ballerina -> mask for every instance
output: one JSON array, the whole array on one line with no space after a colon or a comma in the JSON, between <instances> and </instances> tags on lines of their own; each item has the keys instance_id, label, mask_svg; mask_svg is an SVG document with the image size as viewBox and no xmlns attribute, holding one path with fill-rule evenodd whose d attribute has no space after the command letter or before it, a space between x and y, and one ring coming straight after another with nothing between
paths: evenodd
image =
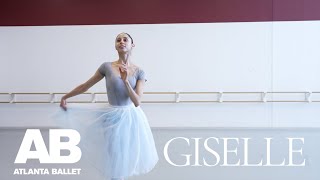
<instances>
[{"instance_id":1,"label":"ballerina","mask_svg":"<svg viewBox=\"0 0 320 180\"><path fill-rule=\"evenodd\" d=\"M118 60L111 62L104 62L90 79L77 87L65 95L61 99L60 106L68 116L68 121L72 121L77 126L84 121L86 122L80 131L83 150L96 166L99 171L103 173L105 177L112 179L123 179L130 176L146 173L153 169L158 160L158 156L155 145L152 133L146 117L140 106L143 90L146 80L144 71L139 67L131 62L131 53L135 45L131 36L127 33L121 33L116 37L115 46L119 56ZM91 87L105 77L108 100L109 104L105 108L93 110L84 110L74 109L67 107L67 99L85 92ZM96 153L97 148L101 153Z\"/></svg>"}]
</instances>

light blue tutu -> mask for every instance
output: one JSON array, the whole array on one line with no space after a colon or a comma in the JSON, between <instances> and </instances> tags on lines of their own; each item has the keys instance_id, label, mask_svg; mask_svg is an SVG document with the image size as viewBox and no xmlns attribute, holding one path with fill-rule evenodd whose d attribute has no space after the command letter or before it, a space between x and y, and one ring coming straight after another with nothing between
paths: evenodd
<instances>
[{"instance_id":1,"label":"light blue tutu","mask_svg":"<svg viewBox=\"0 0 320 180\"><path fill-rule=\"evenodd\" d=\"M72 104L74 105L69 105L67 111L62 110L55 114L54 118L62 128L69 128L77 130L81 136L81 141L79 145L82 151L82 157L89 161L97 170L101 172L104 177L109 178L125 178L134 175L144 174L152 170L158 161L158 157L152 133L146 117L144 113L140 107L136 107L132 104L127 106L117 106L105 105L102 107L92 107L84 105Z\"/></svg>"}]
</instances>

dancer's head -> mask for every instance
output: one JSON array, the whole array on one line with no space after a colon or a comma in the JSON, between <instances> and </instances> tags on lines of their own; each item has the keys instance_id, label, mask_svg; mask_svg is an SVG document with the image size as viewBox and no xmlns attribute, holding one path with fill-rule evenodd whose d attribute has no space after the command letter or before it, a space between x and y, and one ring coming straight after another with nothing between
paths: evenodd
<instances>
[{"instance_id":1,"label":"dancer's head","mask_svg":"<svg viewBox=\"0 0 320 180\"><path fill-rule=\"evenodd\" d=\"M118 34L115 41L115 46L116 50L120 53L121 52L130 52L135 45L134 45L132 37L127 33L123 33L125 32Z\"/></svg>"}]
</instances>

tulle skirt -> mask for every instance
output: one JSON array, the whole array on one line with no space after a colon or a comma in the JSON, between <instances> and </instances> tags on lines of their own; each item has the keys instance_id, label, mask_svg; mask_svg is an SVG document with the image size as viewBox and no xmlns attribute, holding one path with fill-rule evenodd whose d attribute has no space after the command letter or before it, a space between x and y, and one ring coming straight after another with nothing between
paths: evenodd
<instances>
[{"instance_id":1,"label":"tulle skirt","mask_svg":"<svg viewBox=\"0 0 320 180\"><path fill-rule=\"evenodd\" d=\"M155 145L152 133L146 117L144 113L140 107L136 107L132 104L127 106L117 106L105 105L102 107L92 107L84 105L74 105L69 105L67 111L62 110L54 115L54 119L61 127L75 129L80 133L81 137L80 147L82 152L82 158L84 158L88 161L106 178L123 178L146 173L153 169L158 160L158 156Z\"/></svg>"}]
</instances>

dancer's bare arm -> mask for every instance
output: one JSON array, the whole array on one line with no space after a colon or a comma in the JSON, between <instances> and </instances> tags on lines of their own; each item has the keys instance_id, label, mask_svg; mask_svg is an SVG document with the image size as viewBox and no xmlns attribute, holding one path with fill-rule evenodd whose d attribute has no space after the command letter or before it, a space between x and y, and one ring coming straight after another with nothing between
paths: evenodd
<instances>
[{"instance_id":1,"label":"dancer's bare arm","mask_svg":"<svg viewBox=\"0 0 320 180\"><path fill-rule=\"evenodd\" d=\"M66 110L66 99L67 99L74 96L78 95L85 92L95 84L105 77L97 70L95 73L89 80L82 84L78 86L74 89L65 95L61 98L60 107Z\"/></svg>"}]
</instances>

